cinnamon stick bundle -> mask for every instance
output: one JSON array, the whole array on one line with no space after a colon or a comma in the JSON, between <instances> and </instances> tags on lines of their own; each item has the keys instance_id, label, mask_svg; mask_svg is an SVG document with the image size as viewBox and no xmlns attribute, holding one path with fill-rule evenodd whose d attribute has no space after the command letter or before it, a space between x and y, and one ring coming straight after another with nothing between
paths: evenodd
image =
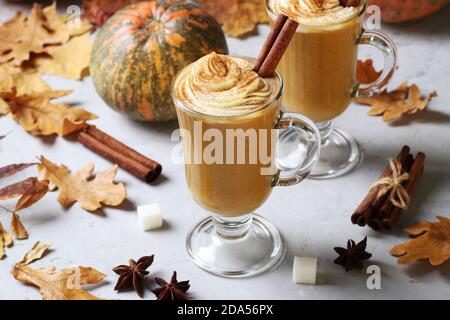
<instances>
[{"instance_id":1,"label":"cinnamon stick bundle","mask_svg":"<svg viewBox=\"0 0 450 320\"><path fill-rule=\"evenodd\" d=\"M105 158L144 181L148 182L152 182L161 174L162 166L155 161L141 154L135 150L127 146L94 126L88 125L78 136L78 141L86 147L96 153Z\"/></svg>"},{"instance_id":2,"label":"cinnamon stick bundle","mask_svg":"<svg viewBox=\"0 0 450 320\"><path fill-rule=\"evenodd\" d=\"M377 231L384 229L392 229L405 209L398 207L392 202L388 192L381 196L379 194L384 185L378 185L371 188L366 196L353 214L351 218L352 223L361 226L367 225ZM424 170L425 154L420 151L415 158L411 155L409 146L404 146L395 159L399 162L403 173L407 172L409 176L407 180L401 183L410 198ZM381 175L380 180L384 178L392 178L393 172L389 163Z\"/></svg>"}]
</instances>

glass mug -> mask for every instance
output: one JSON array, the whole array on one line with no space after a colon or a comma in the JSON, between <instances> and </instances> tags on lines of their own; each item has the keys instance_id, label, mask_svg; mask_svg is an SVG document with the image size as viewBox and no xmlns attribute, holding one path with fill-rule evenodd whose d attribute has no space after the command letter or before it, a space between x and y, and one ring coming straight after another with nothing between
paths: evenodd
<instances>
[{"instance_id":1,"label":"glass mug","mask_svg":"<svg viewBox=\"0 0 450 320\"><path fill-rule=\"evenodd\" d=\"M201 268L211 273L226 277L241 277L252 276L276 267L284 258L285 248L280 234L275 227L262 217L252 213L266 201L274 187L295 185L307 177L319 156L320 138L318 129L312 121L303 116L293 113L281 113L281 102L283 91L283 80L277 72L276 77L280 86L274 100L258 109L243 114L235 115L217 116L199 113L186 107L176 95L176 78L172 86L172 97L175 104L183 143L186 181L195 202L213 214L199 223L187 234L186 244L188 252L192 260ZM289 171L277 168L277 135L273 133L288 128L297 134L298 146L303 150L303 156L299 160L295 169ZM223 143L219 152L227 161L204 161L203 156L211 142L210 132L223 137ZM255 132L252 146L249 136L227 135L227 132ZM262 160L259 156L255 158L255 145L262 149L271 161ZM244 159L238 159L239 147ZM244 58L255 64L255 59ZM228 145L233 138L233 146ZM197 142L200 135L201 141Z\"/></svg>"},{"instance_id":2,"label":"glass mug","mask_svg":"<svg viewBox=\"0 0 450 320\"><path fill-rule=\"evenodd\" d=\"M362 153L357 143L352 137L342 130L331 126L331 121L345 111L354 97L371 97L379 94L385 89L395 70L397 58L396 47L390 38L379 32L366 32L363 28L363 21L367 6L367 0L363 0L358 8L360 10L356 16L345 22L323 26L310 26L300 25L280 63L278 69L286 84L283 104L287 111L300 113L310 118L318 125L322 137L321 155L310 177L318 179L333 178L347 173L356 167L362 160ZM358 84L356 80L356 67L359 45L370 45L376 47L383 53L385 60L384 70L378 79L370 84ZM277 17L270 7L271 0L267 0L267 6L270 17L274 21ZM282 138L288 140L296 140L291 131L286 131Z\"/></svg>"}]
</instances>

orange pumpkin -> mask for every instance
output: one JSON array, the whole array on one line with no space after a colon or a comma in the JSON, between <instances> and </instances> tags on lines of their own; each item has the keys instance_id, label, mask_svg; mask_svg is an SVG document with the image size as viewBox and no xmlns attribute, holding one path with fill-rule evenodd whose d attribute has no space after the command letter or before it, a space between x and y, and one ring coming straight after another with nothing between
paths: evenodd
<instances>
[{"instance_id":1,"label":"orange pumpkin","mask_svg":"<svg viewBox=\"0 0 450 320\"><path fill-rule=\"evenodd\" d=\"M428 16L440 10L448 4L450 0L369 0L369 5L377 5L381 8L382 14L382 21L390 23L397 23L415 20Z\"/></svg>"}]
</instances>

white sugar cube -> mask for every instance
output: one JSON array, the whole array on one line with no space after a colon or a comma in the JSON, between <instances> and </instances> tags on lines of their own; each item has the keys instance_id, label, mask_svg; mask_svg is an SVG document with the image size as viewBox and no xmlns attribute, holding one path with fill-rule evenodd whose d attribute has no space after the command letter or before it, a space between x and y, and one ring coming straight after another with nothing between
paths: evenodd
<instances>
[{"instance_id":1,"label":"white sugar cube","mask_svg":"<svg viewBox=\"0 0 450 320\"><path fill-rule=\"evenodd\" d=\"M294 257L293 270L293 282L299 284L316 284L317 266L317 258L307 257L298 257Z\"/></svg>"},{"instance_id":2,"label":"white sugar cube","mask_svg":"<svg viewBox=\"0 0 450 320\"><path fill-rule=\"evenodd\" d=\"M136 207L138 214L143 230L146 231L151 230L159 228L163 225L163 221L160 207L158 203L149 204Z\"/></svg>"}]
</instances>

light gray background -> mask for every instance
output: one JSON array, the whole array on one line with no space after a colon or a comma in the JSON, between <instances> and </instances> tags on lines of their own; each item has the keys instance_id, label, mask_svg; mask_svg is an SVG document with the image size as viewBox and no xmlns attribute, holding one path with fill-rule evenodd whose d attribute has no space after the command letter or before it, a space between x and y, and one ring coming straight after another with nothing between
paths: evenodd
<instances>
[{"instance_id":1,"label":"light gray background","mask_svg":"<svg viewBox=\"0 0 450 320\"><path fill-rule=\"evenodd\" d=\"M213 276L198 269L189 259L184 246L185 235L194 223L206 216L193 201L185 184L183 166L172 164L170 134L177 127L177 123L148 125L131 121L109 109L96 94L90 77L79 82L53 77L46 77L54 89L73 89L74 93L61 101L75 103L97 114L99 118L94 123L117 138L162 163L165 175L153 186L146 185L124 171L119 172L117 180L125 183L129 194L127 204L119 208L106 208L103 216L85 212L77 204L65 211L56 201L57 192L50 194L30 209L22 211L22 219L30 234L30 240L16 241L13 248L7 249L8 257L0 262L0 299L40 299L39 291L15 281L8 271L38 239L50 244L55 250L35 266L54 264L59 268L79 265L92 266L108 275L104 284L93 288L93 293L104 298L134 299L138 296L132 292L117 294L113 289L117 276L110 270L115 266L144 255L155 254L156 258L150 269L152 276L169 277L174 269L178 272L180 280L190 279L192 286L190 292L195 299L335 299L450 298L450 261L439 267L431 267L426 261L409 266L400 266L387 252L392 246L408 239L401 228L424 219L433 220L436 215L450 216L450 125L450 61L450 6L442 12L425 21L396 26L383 25L383 30L393 37L398 46L400 67L391 85L395 86L405 80L417 83L425 93L436 89L440 96L432 102L428 111L407 118L393 125L383 123L381 118L367 116L368 107L353 105L335 122L356 137L365 150L365 161L358 170L344 177L329 181L307 181L294 187L275 189L267 203L257 211L276 225L283 235L289 248L287 259L278 270L249 279L233 280ZM351 214L387 162L387 158L397 153L403 144L409 144L414 151L424 151L428 156L425 173L414 197L411 210L403 216L395 232L379 233L352 225L350 221ZM110 167L110 163L95 155L75 142L61 138L36 138L28 134L9 118L3 116L0 120L0 135L9 132L8 137L0 141L0 165L33 161L41 154L58 163L64 163L75 171L90 161L94 161L99 171ZM370 291L366 286L367 276L364 271L345 272L341 267L332 263L336 256L333 246L344 246L348 238L360 240L368 234L368 251L374 254L371 263L379 265L382 271L382 289ZM318 285L314 286L292 284L292 263L294 255L319 257ZM161 205L166 223L164 229L145 233L139 226L135 206L157 201ZM231 54L256 56L269 27L263 26L258 29L259 33L244 40L228 38ZM27 6L7 4L4 0L0 2L0 20L4 22L15 14L16 10ZM2 181L2 185L35 173L34 168L21 175ZM0 211L0 220L4 226L9 226L10 215ZM144 298L153 299L153 294L148 291ZM3 204L12 206L13 202Z\"/></svg>"}]
</instances>

